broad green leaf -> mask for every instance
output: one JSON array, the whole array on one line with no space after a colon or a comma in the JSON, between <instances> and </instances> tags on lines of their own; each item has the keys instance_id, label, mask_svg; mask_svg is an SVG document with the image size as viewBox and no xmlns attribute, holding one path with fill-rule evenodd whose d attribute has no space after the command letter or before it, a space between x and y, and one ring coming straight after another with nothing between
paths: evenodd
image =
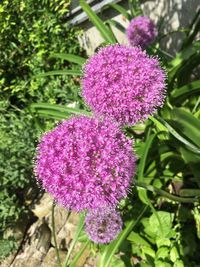
<instances>
[{"instance_id":1,"label":"broad green leaf","mask_svg":"<svg viewBox=\"0 0 200 267\"><path fill-rule=\"evenodd\" d=\"M126 19L131 20L132 18L130 14L128 13L126 9L119 5L117 4L111 3L107 5L107 6L111 7L124 16Z\"/></svg>"},{"instance_id":2,"label":"broad green leaf","mask_svg":"<svg viewBox=\"0 0 200 267\"><path fill-rule=\"evenodd\" d=\"M162 231L161 231L159 223L155 214L152 214L150 218L149 219L149 227L151 228L151 232L152 230L158 238L165 238L169 236L173 233L172 230L172 224L174 217L175 216L171 213L163 211L158 211L157 214L159 216L162 227Z\"/></svg>"},{"instance_id":3,"label":"broad green leaf","mask_svg":"<svg viewBox=\"0 0 200 267\"><path fill-rule=\"evenodd\" d=\"M155 258L155 252L152 248L148 246L144 246L143 248L142 246L142 252L152 257L153 258Z\"/></svg>"},{"instance_id":4,"label":"broad green leaf","mask_svg":"<svg viewBox=\"0 0 200 267\"><path fill-rule=\"evenodd\" d=\"M134 227L140 220L145 212L147 208L147 205L142 211L138 217L137 220L133 220L127 223L124 230L120 233L117 239L112 242L107 246L105 248L100 259L100 261L98 265L98 267L109 267L110 265L111 260L113 256L116 252L119 247L126 238L130 232Z\"/></svg>"},{"instance_id":5,"label":"broad green leaf","mask_svg":"<svg viewBox=\"0 0 200 267\"><path fill-rule=\"evenodd\" d=\"M139 245L143 246L147 246L151 247L151 246L142 236L137 233L132 231L130 235L128 236L127 240L131 241L131 242L136 244Z\"/></svg>"},{"instance_id":6,"label":"broad green leaf","mask_svg":"<svg viewBox=\"0 0 200 267\"><path fill-rule=\"evenodd\" d=\"M75 63L79 65L83 65L86 61L88 59L75 55L71 54L59 53L54 53L49 57L58 58L74 63Z\"/></svg>"},{"instance_id":7,"label":"broad green leaf","mask_svg":"<svg viewBox=\"0 0 200 267\"><path fill-rule=\"evenodd\" d=\"M103 38L104 38L106 42L112 44L116 43L116 39L114 38L112 33L106 25L104 25L103 21L99 18L86 2L85 0L81 0L79 1L80 5L85 12L88 16L91 21L96 27L101 34Z\"/></svg>"},{"instance_id":8,"label":"broad green leaf","mask_svg":"<svg viewBox=\"0 0 200 267\"><path fill-rule=\"evenodd\" d=\"M174 262L180 258L179 255L177 248L175 246L171 248L170 253L170 258L172 262Z\"/></svg>"},{"instance_id":9,"label":"broad green leaf","mask_svg":"<svg viewBox=\"0 0 200 267\"><path fill-rule=\"evenodd\" d=\"M174 108L171 112L171 117L173 122L175 122L174 126L177 131L182 134L188 138L195 144L200 148L200 120L199 120L190 113L189 112L184 110L184 109L179 108Z\"/></svg>"},{"instance_id":10,"label":"broad green leaf","mask_svg":"<svg viewBox=\"0 0 200 267\"><path fill-rule=\"evenodd\" d=\"M164 262L160 260L156 260L154 263L156 264L153 266L160 267L172 267L172 265L170 263Z\"/></svg>"},{"instance_id":11,"label":"broad green leaf","mask_svg":"<svg viewBox=\"0 0 200 267\"><path fill-rule=\"evenodd\" d=\"M174 263L173 267L185 267L185 265L183 261L182 260L178 260Z\"/></svg>"},{"instance_id":12,"label":"broad green leaf","mask_svg":"<svg viewBox=\"0 0 200 267\"><path fill-rule=\"evenodd\" d=\"M33 78L40 78L49 76L60 75L67 75L78 76L82 76L82 71L78 70L52 70L54 71L50 71L39 74L34 76Z\"/></svg>"},{"instance_id":13,"label":"broad green leaf","mask_svg":"<svg viewBox=\"0 0 200 267\"><path fill-rule=\"evenodd\" d=\"M200 92L200 80L198 80L183 86L179 88L174 89L171 96L172 97L172 101L175 102L180 102L180 100L187 98L187 97L196 93Z\"/></svg>"},{"instance_id":14,"label":"broad green leaf","mask_svg":"<svg viewBox=\"0 0 200 267\"><path fill-rule=\"evenodd\" d=\"M159 259L163 259L168 258L169 254L169 248L164 246L162 247L161 247L157 250L156 254L156 258Z\"/></svg>"},{"instance_id":15,"label":"broad green leaf","mask_svg":"<svg viewBox=\"0 0 200 267\"><path fill-rule=\"evenodd\" d=\"M158 248L164 246L170 247L171 245L170 239L169 238L165 238L161 237L160 239L159 236L156 240L156 244Z\"/></svg>"}]
</instances>

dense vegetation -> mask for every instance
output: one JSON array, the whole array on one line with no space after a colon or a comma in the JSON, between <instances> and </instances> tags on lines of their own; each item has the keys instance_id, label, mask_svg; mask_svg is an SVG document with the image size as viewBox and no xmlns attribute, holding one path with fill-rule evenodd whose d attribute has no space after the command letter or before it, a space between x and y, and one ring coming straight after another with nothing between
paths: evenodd
<instances>
[{"instance_id":1,"label":"dense vegetation","mask_svg":"<svg viewBox=\"0 0 200 267\"><path fill-rule=\"evenodd\" d=\"M71 28L63 20L63 16L68 13L69 0L62 3L56 0L42 1L29 0L25 1L18 0L10 1L5 0L0 3L0 108L1 112L0 117L0 180L0 238L1 246L0 257L5 255L13 246L12 238L7 234L9 228L15 226L17 219L28 209L30 190L32 187L32 199L37 193L35 182L33 178L33 159L35 151L35 143L42 129L47 126L40 120L40 127L38 126L37 119L33 117L29 110L29 105L33 102L42 102L67 104L78 92L77 86L78 82L71 77L65 76L34 78L38 74L47 70L57 68L66 68L71 65L62 60L51 57L51 53L62 52L77 53L81 53L76 36L78 32ZM51 123L49 120L48 124L50 128Z\"/></svg>"},{"instance_id":2,"label":"dense vegetation","mask_svg":"<svg viewBox=\"0 0 200 267\"><path fill-rule=\"evenodd\" d=\"M116 240L107 245L95 245L89 241L85 235L79 237L83 242L87 242L93 251L100 255L98 266L140 266L145 267L149 266L166 267L199 266L200 258L197 250L200 245L199 234L200 213L199 206L199 197L200 193L199 172L200 149L199 134L200 125L199 116L199 96L200 82L195 74L200 60L200 43L196 39L200 23L199 10L185 32L185 36L180 51L173 57L160 47L160 34L155 43L146 50L152 55L159 55L161 61L167 72L167 94L164 107L158 111L155 116L150 116L145 123L124 129L127 135L135 139L135 147L138 157L137 174L134 180L134 186L128 198L120 203L120 211L123 216L124 228ZM110 27L112 25L125 32L124 27L114 20L107 20L106 24L93 12L85 1L80 0L81 6L102 35L105 41L103 45L117 43L116 38ZM52 110L56 111L53 116L65 118L67 113L86 113L81 109L70 110L64 107L38 103L36 111L42 116L42 111L52 118ZM116 4L111 4L112 8L121 13L129 20L133 17L141 14L141 9L135 4L131 6L131 13ZM81 66L85 59L76 56L62 55L67 60L75 62ZM78 235L84 223L82 218L74 242L79 239ZM79 253L70 266L74 266L74 262L81 255ZM64 266L68 266L68 255ZM129 1L130 5L138 1ZM83 243L83 252L85 245Z\"/></svg>"},{"instance_id":3,"label":"dense vegetation","mask_svg":"<svg viewBox=\"0 0 200 267\"><path fill-rule=\"evenodd\" d=\"M135 139L135 149L138 156L137 169L137 174L133 181L134 185L127 199L121 202L119 207L124 223L124 228L116 240L107 245L96 245L88 240L85 234L80 230L84 227L82 216L77 234L68 253L65 266L67 266L71 249L77 240L83 242L83 248L74 259L70 266L75 266L76 262L87 245L95 255L99 254L99 261L98 266L104 267L111 266L146 266L166 267L199 266L200 258L198 251L200 244L200 208L199 204L200 188L199 174L200 148L199 134L200 124L199 100L200 80L196 73L200 60L200 43L197 39L200 22L200 12L198 11L185 33L181 49L172 58L167 52L162 50L160 43L161 37L151 46L147 49L149 54L158 55L167 72L167 94L164 107L143 123L124 129L125 133L130 137ZM79 94L78 82L80 78L82 65L86 59L81 57L81 53L71 29L67 29L62 20L62 16L66 7L61 5L55 11L56 1L20 1L14 0L13 5L4 0L0 6L2 15L0 40L2 57L0 71L2 76L1 81L2 90L1 99L1 119L0 134L3 141L1 145L1 211L0 219L1 229L12 226L12 222L18 218L22 211L26 208L24 194L26 188L32 186L32 159L34 154L35 140L41 132L51 127L55 121L67 118L72 114L81 114L86 112ZM81 6L95 25L105 40L104 45L118 42L110 27L112 25L125 32L125 28L117 22L110 19L104 23L90 8L84 1L80 0ZM139 6L135 5L136 1L130 1L131 13L116 4L110 6L119 12L129 20L142 13ZM66 107L67 103L73 103L76 108ZM40 13L36 12L40 5Z\"/></svg>"}]
</instances>

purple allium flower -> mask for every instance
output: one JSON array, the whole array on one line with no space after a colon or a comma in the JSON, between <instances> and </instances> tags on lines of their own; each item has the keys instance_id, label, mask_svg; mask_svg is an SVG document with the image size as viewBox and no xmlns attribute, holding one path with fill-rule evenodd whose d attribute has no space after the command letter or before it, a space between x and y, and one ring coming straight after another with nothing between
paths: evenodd
<instances>
[{"instance_id":1,"label":"purple allium flower","mask_svg":"<svg viewBox=\"0 0 200 267\"><path fill-rule=\"evenodd\" d=\"M115 206L122 198L126 196L133 176L135 172L135 157L132 150L132 141L128 139L120 130L115 123L108 119L100 120L84 116L78 116L64 121L53 130L45 134L42 138L37 151L35 172L38 180L47 191L52 194L57 201L66 207L76 211L80 211L84 209L97 208L103 206Z\"/></svg>"},{"instance_id":2,"label":"purple allium flower","mask_svg":"<svg viewBox=\"0 0 200 267\"><path fill-rule=\"evenodd\" d=\"M91 57L84 67L84 76L82 81L83 85L83 90L82 94L87 104L97 116L102 115L110 117L117 121L121 125L133 125L139 121L147 118L149 114L154 113L159 106L162 106L164 98L165 88L165 71L160 67L158 59L150 57L138 47L128 47L121 45L112 45L101 49L98 53Z\"/></svg>"},{"instance_id":3,"label":"purple allium flower","mask_svg":"<svg viewBox=\"0 0 200 267\"><path fill-rule=\"evenodd\" d=\"M91 240L92 240L96 243L108 243L115 239L119 233L122 229L122 220L119 213L113 208L99 208L101 209L89 210L86 216L85 223L85 230Z\"/></svg>"},{"instance_id":4,"label":"purple allium flower","mask_svg":"<svg viewBox=\"0 0 200 267\"><path fill-rule=\"evenodd\" d=\"M138 46L138 45L144 48L153 43L158 34L156 27L153 21L148 18L148 17L143 16L139 16L133 19L132 19L127 29L127 35L129 42L132 46Z\"/></svg>"}]
</instances>

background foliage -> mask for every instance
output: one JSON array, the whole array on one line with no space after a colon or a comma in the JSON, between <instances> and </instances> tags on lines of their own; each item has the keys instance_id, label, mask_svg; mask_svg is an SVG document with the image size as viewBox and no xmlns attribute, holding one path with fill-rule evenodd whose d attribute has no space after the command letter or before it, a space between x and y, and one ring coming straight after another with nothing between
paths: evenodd
<instances>
[{"instance_id":1,"label":"background foliage","mask_svg":"<svg viewBox=\"0 0 200 267\"><path fill-rule=\"evenodd\" d=\"M63 17L68 11L69 1L45 0L15 0L11 1L3 0L0 4L0 112L0 184L0 240L1 244L0 257L6 255L14 246L13 239L9 237L5 237L6 229L15 226L16 222L22 213L26 211L28 207L28 203L26 203L26 194L29 188L34 187L36 191L35 179L32 179L33 175L33 159L35 151L35 143L43 128L53 125L51 121L45 124L43 120L40 121L29 112L29 105L33 102L41 101L41 102L69 104L74 97L77 97L79 91L78 84L78 80L68 76L44 77L35 77L39 73L56 68L67 68L72 65L61 60L51 57L50 53L63 52L75 53L82 54L76 36L80 33L78 30L69 28L67 24L63 22Z\"/></svg>"}]
</instances>

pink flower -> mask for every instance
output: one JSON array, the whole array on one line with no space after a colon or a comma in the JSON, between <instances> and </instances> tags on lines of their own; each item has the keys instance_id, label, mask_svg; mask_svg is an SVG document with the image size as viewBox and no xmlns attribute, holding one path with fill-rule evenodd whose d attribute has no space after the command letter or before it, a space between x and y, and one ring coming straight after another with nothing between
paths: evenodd
<instances>
[{"instance_id":1,"label":"pink flower","mask_svg":"<svg viewBox=\"0 0 200 267\"><path fill-rule=\"evenodd\" d=\"M147 118L149 114L154 113L163 103L165 91L165 72L160 66L157 58L150 57L138 47L128 47L121 45L112 45L101 49L99 52L90 58L84 67L84 76L82 81L83 87L82 95L87 104L97 116L107 116L113 119L121 125L133 125L139 121Z\"/></svg>"},{"instance_id":2,"label":"pink flower","mask_svg":"<svg viewBox=\"0 0 200 267\"><path fill-rule=\"evenodd\" d=\"M127 191L130 186L133 177L135 173L135 157L132 150L132 141L127 139L126 137L112 121L108 119L100 120L84 116L74 117L66 121L64 121L53 130L45 134L42 138L38 147L37 151L35 172L38 180L47 191L52 194L55 199L66 207L73 210L80 211L84 209L97 208L105 206L115 206L121 199L127 195Z\"/></svg>"},{"instance_id":3,"label":"pink flower","mask_svg":"<svg viewBox=\"0 0 200 267\"><path fill-rule=\"evenodd\" d=\"M143 16L139 16L133 19L132 19L127 29L127 35L129 42L132 46L138 46L138 45L144 48L153 43L158 34L156 27L152 20L151 20L147 17Z\"/></svg>"},{"instance_id":4,"label":"pink flower","mask_svg":"<svg viewBox=\"0 0 200 267\"><path fill-rule=\"evenodd\" d=\"M99 208L101 209L90 210L88 211L85 222L85 230L87 234L88 234L90 239L96 243L108 243L115 239L122 229L122 220L119 213L113 208Z\"/></svg>"}]
</instances>

